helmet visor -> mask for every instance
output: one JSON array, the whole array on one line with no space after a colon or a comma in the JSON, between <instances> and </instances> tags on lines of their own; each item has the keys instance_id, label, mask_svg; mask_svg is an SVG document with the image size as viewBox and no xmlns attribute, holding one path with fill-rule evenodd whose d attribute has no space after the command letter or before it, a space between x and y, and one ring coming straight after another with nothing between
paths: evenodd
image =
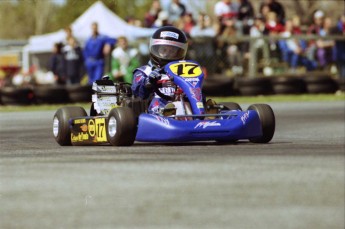
<instances>
[{"instance_id":1,"label":"helmet visor","mask_svg":"<svg viewBox=\"0 0 345 229\"><path fill-rule=\"evenodd\" d=\"M151 39L150 44L150 48L151 48L150 52L155 56L163 60L177 60L184 59L185 56L187 51L187 44L182 43L174 41L161 39Z\"/></svg>"}]
</instances>

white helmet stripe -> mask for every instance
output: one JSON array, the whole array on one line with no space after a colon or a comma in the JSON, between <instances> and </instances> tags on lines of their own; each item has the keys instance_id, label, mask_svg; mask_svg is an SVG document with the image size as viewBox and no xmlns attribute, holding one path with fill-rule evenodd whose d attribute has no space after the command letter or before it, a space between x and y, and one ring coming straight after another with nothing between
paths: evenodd
<instances>
[{"instance_id":1,"label":"white helmet stripe","mask_svg":"<svg viewBox=\"0 0 345 229\"><path fill-rule=\"evenodd\" d=\"M170 45L175 46L179 48L181 48L185 50L187 49L187 44L185 43L178 42L169 40L161 39L151 39L151 46L156 45Z\"/></svg>"}]
</instances>

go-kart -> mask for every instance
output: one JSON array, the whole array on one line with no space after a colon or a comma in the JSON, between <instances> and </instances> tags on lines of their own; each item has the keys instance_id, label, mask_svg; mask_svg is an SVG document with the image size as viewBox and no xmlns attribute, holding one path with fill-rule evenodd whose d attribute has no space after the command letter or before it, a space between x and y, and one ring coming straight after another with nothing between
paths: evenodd
<instances>
[{"instance_id":1,"label":"go-kart","mask_svg":"<svg viewBox=\"0 0 345 229\"><path fill-rule=\"evenodd\" d=\"M275 119L274 112L268 104L254 104L249 106L247 110L243 111L238 103L230 103L218 104L211 100L206 100L202 93L202 86L204 74L199 64L195 61L186 60L182 61L175 61L168 64L162 70L168 79L155 82L151 85L156 94L169 101L172 106L161 108L154 113L149 113L147 109L150 101L141 99L132 95L130 85L123 83L114 83L110 80L98 80L93 85L92 103L89 117L83 107L63 107L57 110L53 119L53 133L58 145L86 145L109 144L116 146L131 146L135 141L146 142L173 142L206 141L212 140L224 143L232 143L242 139L257 143L269 143L273 137L275 130ZM172 96L167 96L161 92L167 86L176 88Z\"/></svg>"}]
</instances>

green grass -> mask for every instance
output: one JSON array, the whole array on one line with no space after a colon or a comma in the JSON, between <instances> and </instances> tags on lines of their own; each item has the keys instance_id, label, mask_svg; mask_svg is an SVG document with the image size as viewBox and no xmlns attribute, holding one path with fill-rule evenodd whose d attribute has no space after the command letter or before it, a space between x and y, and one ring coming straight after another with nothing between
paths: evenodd
<instances>
[{"instance_id":1,"label":"green grass","mask_svg":"<svg viewBox=\"0 0 345 229\"><path fill-rule=\"evenodd\" d=\"M314 94L292 95L282 95L260 96L250 96L252 97L244 96L220 97L210 97L219 103L224 102L249 103L259 103L282 102L294 102L313 101L317 102L318 101L345 101L345 93L338 93L336 94ZM17 106L6 106L0 105L0 112L5 112L28 111L33 111L56 110L61 107L66 106L83 106L88 113L91 103L79 103L77 104L65 104L43 105Z\"/></svg>"},{"instance_id":2,"label":"green grass","mask_svg":"<svg viewBox=\"0 0 345 229\"><path fill-rule=\"evenodd\" d=\"M291 95L282 95L260 96L243 96L221 97L212 97L215 101L220 102L227 102L248 103L259 103L280 102L293 102L314 101L345 101L345 93L339 93L335 94L313 94Z\"/></svg>"}]
</instances>

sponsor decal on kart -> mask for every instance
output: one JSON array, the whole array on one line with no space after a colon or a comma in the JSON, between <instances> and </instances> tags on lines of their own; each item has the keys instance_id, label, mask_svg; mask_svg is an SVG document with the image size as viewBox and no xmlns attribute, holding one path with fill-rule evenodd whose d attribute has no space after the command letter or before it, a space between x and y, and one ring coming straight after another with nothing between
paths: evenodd
<instances>
[{"instance_id":1,"label":"sponsor decal on kart","mask_svg":"<svg viewBox=\"0 0 345 229\"><path fill-rule=\"evenodd\" d=\"M89 135L86 133L81 133L81 132L77 134L76 135L72 133L71 136L71 142L80 142L89 140Z\"/></svg>"},{"instance_id":2,"label":"sponsor decal on kart","mask_svg":"<svg viewBox=\"0 0 345 229\"><path fill-rule=\"evenodd\" d=\"M195 129L200 128L204 129L208 127L222 126L220 125L222 124L215 121L201 121L203 122L199 122L194 128Z\"/></svg>"},{"instance_id":3,"label":"sponsor decal on kart","mask_svg":"<svg viewBox=\"0 0 345 229\"><path fill-rule=\"evenodd\" d=\"M88 132L91 137L94 137L96 133L95 122L93 119L90 119L88 123Z\"/></svg>"},{"instance_id":4,"label":"sponsor decal on kart","mask_svg":"<svg viewBox=\"0 0 345 229\"><path fill-rule=\"evenodd\" d=\"M194 98L198 101L200 101L202 97L201 92L201 88L190 88L190 92L191 92L193 98Z\"/></svg>"},{"instance_id":5,"label":"sponsor decal on kart","mask_svg":"<svg viewBox=\"0 0 345 229\"><path fill-rule=\"evenodd\" d=\"M86 123L86 119L75 119L74 122L74 124L81 124Z\"/></svg>"},{"instance_id":6,"label":"sponsor decal on kart","mask_svg":"<svg viewBox=\"0 0 345 229\"><path fill-rule=\"evenodd\" d=\"M193 77L195 78L186 78L185 81L189 83L194 87L196 86L199 81L199 78Z\"/></svg>"},{"instance_id":7,"label":"sponsor decal on kart","mask_svg":"<svg viewBox=\"0 0 345 229\"><path fill-rule=\"evenodd\" d=\"M81 131L86 132L87 132L88 128L89 127L85 124L82 124L84 125L80 126Z\"/></svg>"},{"instance_id":8,"label":"sponsor decal on kart","mask_svg":"<svg viewBox=\"0 0 345 229\"><path fill-rule=\"evenodd\" d=\"M164 123L166 125L170 125L170 123L168 119L160 116L155 115L151 115L153 116L160 122Z\"/></svg>"},{"instance_id":9,"label":"sponsor decal on kart","mask_svg":"<svg viewBox=\"0 0 345 229\"><path fill-rule=\"evenodd\" d=\"M249 111L245 112L241 117L241 120L244 126L246 123L246 122L249 117Z\"/></svg>"}]
</instances>

